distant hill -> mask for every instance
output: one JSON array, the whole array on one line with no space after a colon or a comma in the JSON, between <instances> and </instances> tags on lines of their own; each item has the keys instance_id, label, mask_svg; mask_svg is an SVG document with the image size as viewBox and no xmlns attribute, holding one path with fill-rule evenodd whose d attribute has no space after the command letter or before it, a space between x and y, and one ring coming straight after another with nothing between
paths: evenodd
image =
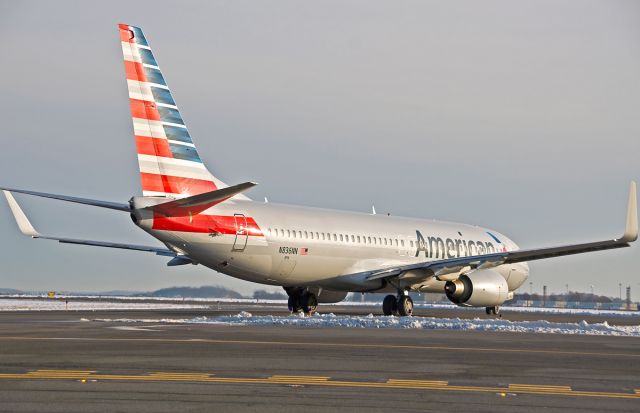
<instances>
[{"instance_id":1,"label":"distant hill","mask_svg":"<svg viewBox=\"0 0 640 413\"><path fill-rule=\"evenodd\" d=\"M0 294L24 294L24 292L19 290L6 288L0 288Z\"/></svg>"},{"instance_id":2,"label":"distant hill","mask_svg":"<svg viewBox=\"0 0 640 413\"><path fill-rule=\"evenodd\" d=\"M185 297L192 298L243 298L243 296L235 291L219 286L202 286L200 287L172 287L160 289L152 292L137 294L135 296L146 297L156 297L179 298Z\"/></svg>"},{"instance_id":3,"label":"distant hill","mask_svg":"<svg viewBox=\"0 0 640 413\"><path fill-rule=\"evenodd\" d=\"M263 290L258 290L253 293L253 298L256 299L260 299L281 300L286 300L288 297L286 293L282 292L270 292Z\"/></svg>"}]
</instances>

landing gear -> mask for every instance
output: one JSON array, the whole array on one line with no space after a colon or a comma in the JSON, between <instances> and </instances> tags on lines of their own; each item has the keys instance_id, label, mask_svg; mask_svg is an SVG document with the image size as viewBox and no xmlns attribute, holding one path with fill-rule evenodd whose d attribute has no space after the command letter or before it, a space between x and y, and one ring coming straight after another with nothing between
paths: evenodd
<instances>
[{"instance_id":1,"label":"landing gear","mask_svg":"<svg viewBox=\"0 0 640 413\"><path fill-rule=\"evenodd\" d=\"M310 315L314 314L317 310L318 302L317 297L312 293L307 291L302 294L300 299L302 310L305 314Z\"/></svg>"},{"instance_id":2,"label":"landing gear","mask_svg":"<svg viewBox=\"0 0 640 413\"><path fill-rule=\"evenodd\" d=\"M383 314L387 316L393 315L397 315L398 313L398 307L396 297L393 295L386 295L383 301Z\"/></svg>"},{"instance_id":3,"label":"landing gear","mask_svg":"<svg viewBox=\"0 0 640 413\"><path fill-rule=\"evenodd\" d=\"M293 294L289 296L288 301L288 307L289 311L293 313L297 313L301 311L302 308L300 304L300 298L299 294Z\"/></svg>"},{"instance_id":4,"label":"landing gear","mask_svg":"<svg viewBox=\"0 0 640 413\"><path fill-rule=\"evenodd\" d=\"M288 308L290 312L295 313L303 312L308 315L311 315L316 312L318 304L318 300L316 295L304 289L297 289L293 290L288 290L287 293L289 294L288 303Z\"/></svg>"},{"instance_id":5,"label":"landing gear","mask_svg":"<svg viewBox=\"0 0 640 413\"><path fill-rule=\"evenodd\" d=\"M491 307L486 307L486 314L489 315L501 315L500 310L500 306L493 306Z\"/></svg>"},{"instance_id":6,"label":"landing gear","mask_svg":"<svg viewBox=\"0 0 640 413\"><path fill-rule=\"evenodd\" d=\"M413 312L413 302L410 296L406 295L403 295L398 297L398 312L400 316L412 316Z\"/></svg>"},{"instance_id":7,"label":"landing gear","mask_svg":"<svg viewBox=\"0 0 640 413\"><path fill-rule=\"evenodd\" d=\"M413 302L410 296L400 293L397 297L393 295L388 295L384 297L383 304L383 314L387 316L392 315L407 316L411 316L413 313Z\"/></svg>"}]
</instances>

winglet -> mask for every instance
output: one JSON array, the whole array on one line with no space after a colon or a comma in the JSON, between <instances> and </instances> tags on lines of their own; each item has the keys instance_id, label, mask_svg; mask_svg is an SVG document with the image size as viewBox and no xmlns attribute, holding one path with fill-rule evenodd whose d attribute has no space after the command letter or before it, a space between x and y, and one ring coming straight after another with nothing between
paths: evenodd
<instances>
[{"instance_id":1,"label":"winglet","mask_svg":"<svg viewBox=\"0 0 640 413\"><path fill-rule=\"evenodd\" d=\"M628 204L625 233L620 241L631 242L637 240L638 236L638 222L637 203L636 184L633 180L630 184Z\"/></svg>"},{"instance_id":2,"label":"winglet","mask_svg":"<svg viewBox=\"0 0 640 413\"><path fill-rule=\"evenodd\" d=\"M29 221L25 214L16 201L11 192L3 190L5 196L19 228L22 233L37 239L40 235L35 229Z\"/></svg>"}]
</instances>

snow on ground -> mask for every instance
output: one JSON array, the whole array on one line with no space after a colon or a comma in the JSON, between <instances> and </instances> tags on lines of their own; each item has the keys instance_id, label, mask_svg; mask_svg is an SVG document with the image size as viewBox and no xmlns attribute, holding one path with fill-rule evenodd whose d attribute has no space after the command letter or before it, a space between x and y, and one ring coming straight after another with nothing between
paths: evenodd
<instances>
[{"instance_id":1,"label":"snow on ground","mask_svg":"<svg viewBox=\"0 0 640 413\"><path fill-rule=\"evenodd\" d=\"M245 298L188 298L111 296L85 295L56 295L58 299L70 298L69 308L78 310L143 309L165 309L206 308L210 305L220 303L279 305L286 307L287 300L272 300ZM45 296L25 295L4 295L0 300L0 311L40 310L64 310L64 302L49 299ZM502 306L502 311L507 312L525 312L530 313L553 314L595 315L621 317L640 317L640 311L567 308ZM472 311L483 311L483 308L459 307L453 304L416 303L413 306L418 309L452 309ZM353 306L381 308L381 302L370 301L366 302L346 301L333 304L320 304L320 308L330 308L334 306ZM22 304L13 304L17 301L22 301ZM189 304L180 303L186 300ZM201 305L193 303L203 303Z\"/></svg>"},{"instance_id":2,"label":"snow on ground","mask_svg":"<svg viewBox=\"0 0 640 413\"><path fill-rule=\"evenodd\" d=\"M67 309L71 311L78 311L82 310L86 311L105 310L133 310L156 309L199 309L208 308L209 305L181 304L156 302L148 303L134 303L111 301L112 302L92 301L69 301L67 308L64 301L48 299L4 299L0 298L0 311L58 311Z\"/></svg>"},{"instance_id":3,"label":"snow on ground","mask_svg":"<svg viewBox=\"0 0 640 413\"><path fill-rule=\"evenodd\" d=\"M640 337L640 326L611 326L607 322L590 324L584 321L577 323L556 323L545 321L511 321L500 319L474 319L415 317L376 316L370 314L366 316L337 316L333 314L318 314L311 316L292 315L288 316L255 316L247 312L242 312L236 315L211 317L200 317L188 319L101 319L91 320L83 319L83 321L91 321L131 323L212 324L235 326L284 326L322 328L344 327L349 328L388 328L434 330L486 331L507 332L592 335Z\"/></svg>"}]
</instances>

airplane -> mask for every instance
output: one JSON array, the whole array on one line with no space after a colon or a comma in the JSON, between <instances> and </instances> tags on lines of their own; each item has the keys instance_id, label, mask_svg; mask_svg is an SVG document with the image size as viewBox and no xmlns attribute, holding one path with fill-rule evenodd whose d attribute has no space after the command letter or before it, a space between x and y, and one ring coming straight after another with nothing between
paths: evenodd
<instances>
[{"instance_id":1,"label":"airplane","mask_svg":"<svg viewBox=\"0 0 640 413\"><path fill-rule=\"evenodd\" d=\"M450 301L460 306L485 308L487 314L499 314L500 308L529 277L528 261L631 246L638 236L636 183L631 181L624 234L619 238L593 242L521 250L516 243L497 231L473 225L391 216L384 214L351 212L253 201L243 194L257 183L249 182L229 186L213 175L204 164L141 28L121 23L119 29L142 187L142 196L134 196L126 203L112 202L18 189L2 188L20 231L33 238L55 240L64 243L142 251L169 258L168 266L199 264L230 276L257 283L283 287L288 295L288 307L291 312L315 313L319 303L341 302L349 292L387 292L382 304L382 312L388 316L409 316L414 313L410 291L444 293ZM134 224L161 242L165 247L135 245L43 235L35 230L11 193L20 193L114 210L129 214Z\"/></svg>"}]
</instances>

